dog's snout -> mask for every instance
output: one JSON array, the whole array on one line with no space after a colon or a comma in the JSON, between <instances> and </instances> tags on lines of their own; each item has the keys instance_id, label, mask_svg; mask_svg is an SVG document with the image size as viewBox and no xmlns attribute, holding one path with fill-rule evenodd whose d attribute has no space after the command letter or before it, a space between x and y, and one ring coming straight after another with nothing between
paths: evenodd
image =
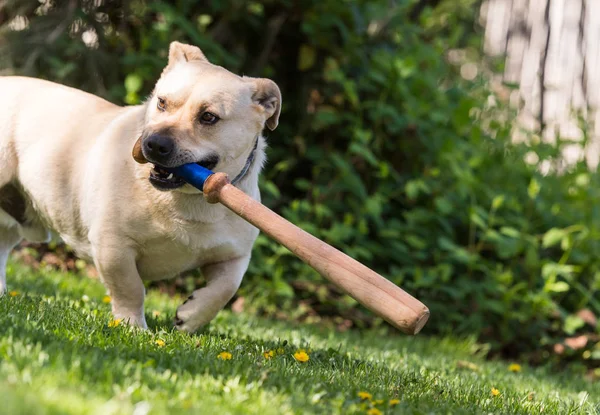
<instances>
[{"instance_id":1,"label":"dog's snout","mask_svg":"<svg viewBox=\"0 0 600 415\"><path fill-rule=\"evenodd\" d=\"M148 137L144 142L144 152L147 157L151 160L159 163L166 161L171 155L175 147L174 139L161 135L155 134Z\"/></svg>"}]
</instances>

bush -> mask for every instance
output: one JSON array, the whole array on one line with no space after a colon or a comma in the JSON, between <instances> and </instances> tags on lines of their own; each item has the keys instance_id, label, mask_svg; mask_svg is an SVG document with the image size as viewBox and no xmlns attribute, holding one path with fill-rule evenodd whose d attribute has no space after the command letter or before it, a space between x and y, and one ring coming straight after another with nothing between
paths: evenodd
<instances>
[{"instance_id":1,"label":"bush","mask_svg":"<svg viewBox=\"0 0 600 415\"><path fill-rule=\"evenodd\" d=\"M226 1L198 7L197 2L181 0L175 7L166 2L133 2L129 8L110 1L96 9L85 2L67 12L56 8L35 14L38 1L22 2L18 13L29 18L27 30L5 32L3 59L19 72L57 80L100 94L118 103L136 104L149 91L164 65L170 40L197 43L211 60L241 74L272 77L283 88L284 106L280 129L270 136L269 162L261 183L265 203L293 222L383 274L425 302L433 313L425 333L475 334L495 351L511 357L524 352L539 361L562 348L554 345L581 333L587 337L584 349L564 353L600 362L597 316L600 312L599 220L600 178L580 162L560 174L541 174L540 165L557 165L563 140L551 147L531 134L530 145L511 144L513 114L487 87L485 77L467 83L445 58L448 50L457 49L475 61L480 39L474 24L477 1L437 1L435 11L423 6L427 1L385 1L303 1L302 6L283 0L256 2ZM276 243L260 235L241 294L253 310L305 319L336 314L358 326L379 323ZM81 40L84 32L98 34L98 42L87 45ZM525 163L525 156L537 158L535 163Z\"/></svg>"}]
</instances>

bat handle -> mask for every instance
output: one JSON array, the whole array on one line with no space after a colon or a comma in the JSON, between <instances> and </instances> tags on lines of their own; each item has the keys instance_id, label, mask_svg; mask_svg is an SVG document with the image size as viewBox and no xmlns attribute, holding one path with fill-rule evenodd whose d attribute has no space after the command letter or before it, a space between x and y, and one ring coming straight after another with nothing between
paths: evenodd
<instances>
[{"instance_id":1,"label":"bat handle","mask_svg":"<svg viewBox=\"0 0 600 415\"><path fill-rule=\"evenodd\" d=\"M200 190L204 192L204 185L207 179L214 174L214 172L199 165L193 163L189 163L177 167L171 168L165 168L165 170L169 171L182 178L188 183Z\"/></svg>"},{"instance_id":2,"label":"bat handle","mask_svg":"<svg viewBox=\"0 0 600 415\"><path fill-rule=\"evenodd\" d=\"M417 334L427 322L430 314L428 309L425 305L393 283L357 261L294 225L232 185L225 173L215 173L206 178L203 184L203 191L208 202L213 203L219 202L250 223L283 245L323 276L368 308L405 333L410 334Z\"/></svg>"}]
</instances>

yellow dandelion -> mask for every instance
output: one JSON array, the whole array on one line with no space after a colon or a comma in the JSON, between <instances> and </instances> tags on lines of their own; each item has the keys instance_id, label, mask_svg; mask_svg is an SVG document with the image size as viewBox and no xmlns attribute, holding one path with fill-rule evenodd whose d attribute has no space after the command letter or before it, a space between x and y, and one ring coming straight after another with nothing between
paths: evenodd
<instances>
[{"instance_id":1,"label":"yellow dandelion","mask_svg":"<svg viewBox=\"0 0 600 415\"><path fill-rule=\"evenodd\" d=\"M119 326L122 321L122 319L113 319L115 320L111 320L108 324L109 329L110 328L114 328L118 326Z\"/></svg>"},{"instance_id":2,"label":"yellow dandelion","mask_svg":"<svg viewBox=\"0 0 600 415\"><path fill-rule=\"evenodd\" d=\"M299 350L295 352L293 356L299 362L303 363L308 361L309 359L309 355L303 350Z\"/></svg>"},{"instance_id":3,"label":"yellow dandelion","mask_svg":"<svg viewBox=\"0 0 600 415\"><path fill-rule=\"evenodd\" d=\"M400 402L400 400L398 399L392 399L389 401L389 405L392 406L398 405Z\"/></svg>"},{"instance_id":4,"label":"yellow dandelion","mask_svg":"<svg viewBox=\"0 0 600 415\"><path fill-rule=\"evenodd\" d=\"M103 303L107 304L111 302L111 297L107 295L103 297L102 300Z\"/></svg>"},{"instance_id":5,"label":"yellow dandelion","mask_svg":"<svg viewBox=\"0 0 600 415\"><path fill-rule=\"evenodd\" d=\"M375 408L372 408L367 411L367 415L382 415L382 413L379 409Z\"/></svg>"},{"instance_id":6,"label":"yellow dandelion","mask_svg":"<svg viewBox=\"0 0 600 415\"><path fill-rule=\"evenodd\" d=\"M270 351L263 352L263 355L265 359L270 359L275 356L275 352L272 350L268 350Z\"/></svg>"},{"instance_id":7,"label":"yellow dandelion","mask_svg":"<svg viewBox=\"0 0 600 415\"><path fill-rule=\"evenodd\" d=\"M155 342L156 345L160 347L164 347L166 345L165 341L161 339L157 339Z\"/></svg>"},{"instance_id":8,"label":"yellow dandelion","mask_svg":"<svg viewBox=\"0 0 600 415\"><path fill-rule=\"evenodd\" d=\"M508 366L508 370L511 372L521 372L522 367L518 364L514 363Z\"/></svg>"},{"instance_id":9,"label":"yellow dandelion","mask_svg":"<svg viewBox=\"0 0 600 415\"><path fill-rule=\"evenodd\" d=\"M362 391L357 393L360 399L365 400L371 400L373 395L367 392Z\"/></svg>"},{"instance_id":10,"label":"yellow dandelion","mask_svg":"<svg viewBox=\"0 0 600 415\"><path fill-rule=\"evenodd\" d=\"M494 388L492 388L491 391L492 396L496 397L500 395L500 391L498 389Z\"/></svg>"},{"instance_id":11,"label":"yellow dandelion","mask_svg":"<svg viewBox=\"0 0 600 415\"><path fill-rule=\"evenodd\" d=\"M231 360L232 358L232 354L228 352L224 351L217 355L217 358L223 360Z\"/></svg>"},{"instance_id":12,"label":"yellow dandelion","mask_svg":"<svg viewBox=\"0 0 600 415\"><path fill-rule=\"evenodd\" d=\"M10 291L9 294L11 297L14 297L18 295L19 294L18 291Z\"/></svg>"},{"instance_id":13,"label":"yellow dandelion","mask_svg":"<svg viewBox=\"0 0 600 415\"><path fill-rule=\"evenodd\" d=\"M375 405L379 405L383 404L384 400L380 399L378 400L372 400L372 403Z\"/></svg>"},{"instance_id":14,"label":"yellow dandelion","mask_svg":"<svg viewBox=\"0 0 600 415\"><path fill-rule=\"evenodd\" d=\"M157 310L153 310L152 314L155 318L160 316L161 314L161 312Z\"/></svg>"}]
</instances>

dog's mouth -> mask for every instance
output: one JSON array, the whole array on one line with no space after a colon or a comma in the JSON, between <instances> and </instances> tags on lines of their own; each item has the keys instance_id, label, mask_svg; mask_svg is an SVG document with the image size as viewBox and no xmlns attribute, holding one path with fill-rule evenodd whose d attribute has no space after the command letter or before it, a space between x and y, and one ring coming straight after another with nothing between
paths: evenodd
<instances>
[{"instance_id":1,"label":"dog's mouth","mask_svg":"<svg viewBox=\"0 0 600 415\"><path fill-rule=\"evenodd\" d=\"M150 171L149 180L152 185L156 188L160 190L171 190L179 188L185 185L186 183L185 181L172 173L157 165L154 165L153 169Z\"/></svg>"},{"instance_id":2,"label":"dog's mouth","mask_svg":"<svg viewBox=\"0 0 600 415\"><path fill-rule=\"evenodd\" d=\"M185 185L186 183L183 179L170 172L168 168L153 163L153 167L150 172L149 176L149 180L152 185L159 190L166 191L179 188ZM141 164L145 164L151 162L144 155L142 149L142 138L140 137L136 142L132 151L132 155L135 161ZM213 153L204 157L202 160L195 163L207 169L212 170L216 167L220 160L219 154Z\"/></svg>"},{"instance_id":3,"label":"dog's mouth","mask_svg":"<svg viewBox=\"0 0 600 415\"><path fill-rule=\"evenodd\" d=\"M149 176L149 180L152 185L159 190L167 191L179 188L185 185L185 181L176 175L170 172L164 167L154 164ZM215 155L211 155L205 159L196 163L201 166L210 170L214 169L218 163L219 157Z\"/></svg>"}]
</instances>

